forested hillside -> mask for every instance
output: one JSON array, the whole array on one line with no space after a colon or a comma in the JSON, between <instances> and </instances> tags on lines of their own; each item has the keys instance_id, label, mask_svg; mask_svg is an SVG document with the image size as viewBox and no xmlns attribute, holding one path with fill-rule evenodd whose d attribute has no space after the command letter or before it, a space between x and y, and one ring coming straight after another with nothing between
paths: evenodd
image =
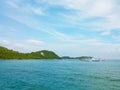
<instances>
[{"instance_id":1,"label":"forested hillside","mask_svg":"<svg viewBox=\"0 0 120 90\"><path fill-rule=\"evenodd\" d=\"M60 57L53 52L51 51L44 50L35 52L27 53L21 53L17 51L10 50L4 47L0 46L0 59L60 59Z\"/></svg>"}]
</instances>

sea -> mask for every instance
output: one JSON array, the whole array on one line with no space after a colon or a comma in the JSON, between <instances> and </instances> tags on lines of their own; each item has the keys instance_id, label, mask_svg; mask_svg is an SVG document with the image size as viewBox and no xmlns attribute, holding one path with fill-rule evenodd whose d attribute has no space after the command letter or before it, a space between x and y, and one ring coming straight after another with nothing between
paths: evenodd
<instances>
[{"instance_id":1,"label":"sea","mask_svg":"<svg viewBox=\"0 0 120 90\"><path fill-rule=\"evenodd\" d=\"M0 60L0 90L120 90L120 60L109 60L98 62L88 62L77 60Z\"/></svg>"}]
</instances>

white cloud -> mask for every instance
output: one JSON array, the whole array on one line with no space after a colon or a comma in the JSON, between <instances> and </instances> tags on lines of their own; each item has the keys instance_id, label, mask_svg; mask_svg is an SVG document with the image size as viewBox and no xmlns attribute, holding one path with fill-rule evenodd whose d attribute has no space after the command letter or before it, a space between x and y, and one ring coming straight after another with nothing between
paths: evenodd
<instances>
[{"instance_id":1,"label":"white cloud","mask_svg":"<svg viewBox=\"0 0 120 90\"><path fill-rule=\"evenodd\" d=\"M27 40L26 42L31 44L42 45L43 43L43 41L32 39Z\"/></svg>"},{"instance_id":2,"label":"white cloud","mask_svg":"<svg viewBox=\"0 0 120 90\"><path fill-rule=\"evenodd\" d=\"M33 39L18 41L20 40L15 41L11 40L2 40L1 38L0 42L0 46L1 45L10 49L13 49L17 51L24 52L28 52L41 50L45 49L44 45L46 44L42 41Z\"/></svg>"},{"instance_id":3,"label":"white cloud","mask_svg":"<svg viewBox=\"0 0 120 90\"><path fill-rule=\"evenodd\" d=\"M40 1L36 0L36 2L41 4L42 1L44 5L46 3L52 6L54 5L57 6L61 6L67 9L76 10L80 13L90 12L86 14L90 14L91 12L91 14L96 16L97 15L104 15L104 14L112 12L112 10L116 4L117 0L74 0L76 1L72 0L62 0L58 1L54 0L50 1L44 0Z\"/></svg>"},{"instance_id":4,"label":"white cloud","mask_svg":"<svg viewBox=\"0 0 120 90\"><path fill-rule=\"evenodd\" d=\"M92 16L99 16L103 17L111 13L112 13L113 10L112 10L115 4L114 4L113 0L95 0L91 6L92 7L88 7L90 8L86 10L88 11L86 11L89 17ZM89 4L90 4L90 3L89 2Z\"/></svg>"},{"instance_id":5,"label":"white cloud","mask_svg":"<svg viewBox=\"0 0 120 90\"><path fill-rule=\"evenodd\" d=\"M114 36L113 34L112 38L116 40L116 41L120 43L120 36L115 36L117 35Z\"/></svg>"},{"instance_id":6,"label":"white cloud","mask_svg":"<svg viewBox=\"0 0 120 90\"><path fill-rule=\"evenodd\" d=\"M101 35L106 36L111 34L111 31L103 31L101 34Z\"/></svg>"},{"instance_id":7,"label":"white cloud","mask_svg":"<svg viewBox=\"0 0 120 90\"><path fill-rule=\"evenodd\" d=\"M72 38L69 36L67 36L67 35L60 32L52 29L47 29L49 30L44 30L44 32L45 32L56 37L58 39L62 41L68 41Z\"/></svg>"},{"instance_id":8,"label":"white cloud","mask_svg":"<svg viewBox=\"0 0 120 90\"><path fill-rule=\"evenodd\" d=\"M17 10L17 12L20 12L28 14L32 13L38 15L45 15L45 14L41 8L39 7L40 8L30 5L32 4L26 3L28 4L24 4L24 2L20 1L12 0L14 1L9 1L7 0L6 3L7 4L11 7Z\"/></svg>"},{"instance_id":9,"label":"white cloud","mask_svg":"<svg viewBox=\"0 0 120 90\"><path fill-rule=\"evenodd\" d=\"M54 0L50 1L52 0L47 1L49 0L36 0L37 4L44 5L48 6L48 8L51 7L55 6L59 6L63 7L67 9L76 12L73 14L65 14L61 13L61 16L59 13L59 17L63 18L61 20L61 21L63 20L66 24L64 25L63 23L64 27L66 25L68 27L78 27L79 25L79 28L84 27L82 28L87 27L89 27L98 29L99 27L99 30L112 30L116 28L120 28L120 13L117 11L120 11L120 7L118 3L118 0L74 0L76 1L72 0L62 0L58 1ZM39 7L34 7L27 3L26 6L24 5L21 7L15 3L13 4L16 4L16 6L19 6L19 9L24 12L28 12L31 13L31 12L38 15L45 15L45 14L41 8ZM100 20L94 20L94 18L92 22L82 22L85 21L87 19L92 18L94 17L100 17L104 19ZM12 3L14 2L10 1ZM21 2L16 2L19 3Z\"/></svg>"},{"instance_id":10,"label":"white cloud","mask_svg":"<svg viewBox=\"0 0 120 90\"><path fill-rule=\"evenodd\" d=\"M35 19L33 19L28 16L17 16L11 15L7 15L8 17L13 19L21 23L26 25L27 26L35 30L44 32L49 34L60 40L65 41L70 39L70 37L56 30L55 30L47 24L42 23L39 21Z\"/></svg>"},{"instance_id":11,"label":"white cloud","mask_svg":"<svg viewBox=\"0 0 120 90\"><path fill-rule=\"evenodd\" d=\"M11 43L7 40L1 40L0 42L3 44L8 45L6 44L10 44Z\"/></svg>"},{"instance_id":12,"label":"white cloud","mask_svg":"<svg viewBox=\"0 0 120 90\"><path fill-rule=\"evenodd\" d=\"M72 0L62 0L58 1L52 0L55 2L49 2L49 1L45 3L49 3L49 5L52 5L61 6L67 9L71 10L75 12L74 14L61 14L64 19L65 21L66 19L66 26L68 23L68 26L75 26L73 27L79 26L81 27L81 25L85 25L86 26L82 26L82 27L91 26L92 28L96 27L96 29L99 28L99 30L113 30L113 29L115 30L116 28L120 28L120 13L117 11L120 11L120 7L118 3L118 0L74 0L76 1ZM86 20L85 24L83 21L90 18L91 18L92 22L88 21L88 23ZM101 20L102 19L98 20L95 20L93 19L97 17L100 18L104 18ZM43 0L44 2L46 1L44 0Z\"/></svg>"},{"instance_id":13,"label":"white cloud","mask_svg":"<svg viewBox=\"0 0 120 90\"><path fill-rule=\"evenodd\" d=\"M39 8L35 8L31 7L31 11L36 14L39 15L44 15L43 11Z\"/></svg>"},{"instance_id":14,"label":"white cloud","mask_svg":"<svg viewBox=\"0 0 120 90\"><path fill-rule=\"evenodd\" d=\"M15 3L17 2L13 1L6 0L6 3L10 6L17 9L20 7Z\"/></svg>"}]
</instances>

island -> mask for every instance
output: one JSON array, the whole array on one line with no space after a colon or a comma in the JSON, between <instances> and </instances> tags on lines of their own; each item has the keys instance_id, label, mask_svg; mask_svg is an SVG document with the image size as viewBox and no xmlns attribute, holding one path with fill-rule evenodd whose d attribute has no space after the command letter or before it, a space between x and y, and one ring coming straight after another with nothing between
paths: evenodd
<instances>
[{"instance_id":1,"label":"island","mask_svg":"<svg viewBox=\"0 0 120 90\"><path fill-rule=\"evenodd\" d=\"M91 61L95 62L104 61L105 59L93 57L91 56L86 56L74 57L64 56L60 58L64 59L68 59L66 60L71 59L73 59L83 61Z\"/></svg>"},{"instance_id":2,"label":"island","mask_svg":"<svg viewBox=\"0 0 120 90\"><path fill-rule=\"evenodd\" d=\"M45 50L39 51L28 53L21 53L17 51L11 50L2 46L0 46L0 58L1 60L6 59L61 59L59 56L52 51Z\"/></svg>"},{"instance_id":3,"label":"island","mask_svg":"<svg viewBox=\"0 0 120 90\"><path fill-rule=\"evenodd\" d=\"M60 58L65 59L75 59L84 60L88 60L94 58L90 56L84 56L76 57L64 56Z\"/></svg>"},{"instance_id":4,"label":"island","mask_svg":"<svg viewBox=\"0 0 120 90\"><path fill-rule=\"evenodd\" d=\"M17 51L11 50L5 47L1 46L0 47L0 60L4 60L11 59L11 60L16 59L53 59L51 60L58 59L65 60L69 60L73 59L73 60L88 61L96 61L94 62L98 61L96 62L101 61L103 61L103 59L91 57L92 56L83 56L77 57L63 56L61 57L57 55L57 54L52 51L45 50L33 52L27 53L22 53Z\"/></svg>"}]
</instances>

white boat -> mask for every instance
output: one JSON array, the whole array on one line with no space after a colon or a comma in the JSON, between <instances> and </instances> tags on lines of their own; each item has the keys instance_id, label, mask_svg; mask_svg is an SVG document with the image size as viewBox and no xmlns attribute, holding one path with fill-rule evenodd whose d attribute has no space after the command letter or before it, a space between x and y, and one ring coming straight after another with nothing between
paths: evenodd
<instances>
[{"instance_id":1,"label":"white boat","mask_svg":"<svg viewBox=\"0 0 120 90\"><path fill-rule=\"evenodd\" d=\"M98 62L103 61L99 58L92 58L91 61L96 62Z\"/></svg>"}]
</instances>

